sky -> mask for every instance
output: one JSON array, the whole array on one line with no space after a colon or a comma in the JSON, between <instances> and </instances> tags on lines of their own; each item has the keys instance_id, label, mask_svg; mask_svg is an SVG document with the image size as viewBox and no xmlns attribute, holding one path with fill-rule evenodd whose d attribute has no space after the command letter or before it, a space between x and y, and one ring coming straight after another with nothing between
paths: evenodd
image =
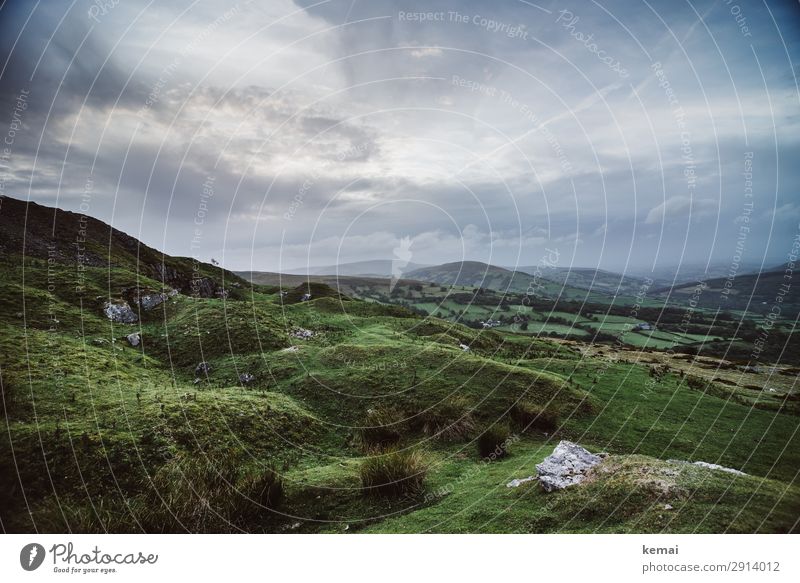
<instances>
[{"instance_id":1,"label":"sky","mask_svg":"<svg viewBox=\"0 0 800 583\"><path fill-rule=\"evenodd\" d=\"M217 260L229 269L266 271L393 257L399 250L414 263L431 264L467 259L507 266L531 266L557 251L560 266L596 267L636 274L675 265L776 265L784 262L800 229L800 99L797 77L800 54L800 9L797 2L674 1L582 2L368 0L170 1L6 1L0 9L0 128L3 138L0 193L95 216L169 254Z\"/></svg>"}]
</instances>

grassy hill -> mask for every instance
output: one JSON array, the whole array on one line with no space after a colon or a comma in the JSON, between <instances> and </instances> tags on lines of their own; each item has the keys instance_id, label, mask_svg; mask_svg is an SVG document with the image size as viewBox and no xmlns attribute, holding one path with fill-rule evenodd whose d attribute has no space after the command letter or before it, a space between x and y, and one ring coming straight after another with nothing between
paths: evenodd
<instances>
[{"instance_id":1,"label":"grassy hill","mask_svg":"<svg viewBox=\"0 0 800 583\"><path fill-rule=\"evenodd\" d=\"M0 210L0 377L5 428L0 439L0 525L5 532L362 532L786 532L798 529L800 490L794 483L800 452L793 386L766 394L767 371L752 374L743 385L764 383L763 390L749 389L712 372L694 376L695 362L654 364L642 354L605 347L591 353L576 345L497 330L478 330L403 307L355 299L322 282L300 281L286 287L252 284L221 268L163 255L98 221L4 198ZM535 486L507 489L506 481L527 476L563 437L611 455L590 483L547 495ZM689 466L673 472L671 459L720 463L748 473L742 477ZM92 243L91 260L80 263L71 250L74 226L85 224L85 238ZM108 319L106 303L128 301L137 318L129 323ZM481 448L502 438L513 442L500 460L488 461ZM160 299L154 306L140 300L145 292ZM197 294L194 273L208 280ZM57 253L49 254L55 231Z\"/></svg>"},{"instance_id":2,"label":"grassy hill","mask_svg":"<svg viewBox=\"0 0 800 583\"><path fill-rule=\"evenodd\" d=\"M727 310L745 310L756 313L769 313L776 305L780 310L780 318L792 320L800 313L800 286L792 283L791 270L787 271L788 266L783 265L761 273L740 274L731 279L726 277L701 280L707 286L697 300L697 305L705 308ZM657 295L672 303L685 304L688 298L694 295L700 280L682 283L671 287L655 290Z\"/></svg>"}]
</instances>

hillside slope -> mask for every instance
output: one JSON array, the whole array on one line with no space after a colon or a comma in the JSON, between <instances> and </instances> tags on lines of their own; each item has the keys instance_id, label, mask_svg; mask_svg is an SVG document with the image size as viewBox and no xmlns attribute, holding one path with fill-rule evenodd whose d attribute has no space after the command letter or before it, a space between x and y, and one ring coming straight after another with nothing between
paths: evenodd
<instances>
[{"instance_id":1,"label":"hillside slope","mask_svg":"<svg viewBox=\"0 0 800 583\"><path fill-rule=\"evenodd\" d=\"M786 532L797 528L793 518L800 515L800 491L792 484L800 459L796 414L780 407L758 408L759 395L732 400L712 382L687 385L684 375L612 355L587 356L569 346L422 317L405 308L349 298L322 283L303 283L290 290L243 283L234 275L212 266L201 267L225 293L204 297L183 289L137 304L136 320L110 318L102 302L123 300L131 290L161 289L159 262L184 277L183 262L146 247L98 221L92 223L93 263L79 271L70 252L71 234L62 232L50 263L41 256L52 216L72 228L75 217L36 205L29 233L10 224L10 211L20 207L4 199L0 247L13 251L0 261L0 385L5 426L0 438L0 527L6 532L351 532L363 530L477 532L635 531ZM546 496L537 490L508 491L505 481L533 473L535 464L564 437L610 453L620 469L603 478L608 488L590 485ZM657 518L658 492L637 493L642 468L662 468L669 458L720 463L749 473L747 480L693 471L666 499L679 510L668 524ZM599 494L603 494L596 513L579 510ZM496 462L487 457L486 448L503 453ZM708 500L723 501L713 512ZM502 521L489 520L502 510Z\"/></svg>"}]
</instances>

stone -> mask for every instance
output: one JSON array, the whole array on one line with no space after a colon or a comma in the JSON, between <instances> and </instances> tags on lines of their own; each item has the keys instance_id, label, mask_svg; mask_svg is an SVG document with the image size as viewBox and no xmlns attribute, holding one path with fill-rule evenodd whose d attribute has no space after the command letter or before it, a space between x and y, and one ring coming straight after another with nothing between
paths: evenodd
<instances>
[{"instance_id":1,"label":"stone","mask_svg":"<svg viewBox=\"0 0 800 583\"><path fill-rule=\"evenodd\" d=\"M124 301L116 302L106 301L103 307L103 312L109 320L119 323L135 323L139 320L137 314L133 311L128 303Z\"/></svg>"},{"instance_id":2,"label":"stone","mask_svg":"<svg viewBox=\"0 0 800 583\"><path fill-rule=\"evenodd\" d=\"M135 347L139 345L141 340L140 334L139 332L135 332L126 336L127 341L128 341L131 346Z\"/></svg>"},{"instance_id":3,"label":"stone","mask_svg":"<svg viewBox=\"0 0 800 583\"><path fill-rule=\"evenodd\" d=\"M459 346L462 351L469 351L470 349L469 345L461 344Z\"/></svg>"},{"instance_id":4,"label":"stone","mask_svg":"<svg viewBox=\"0 0 800 583\"><path fill-rule=\"evenodd\" d=\"M673 509L673 507L672 505L667 503L668 504L664 504L663 509L663 510L668 511Z\"/></svg>"},{"instance_id":5,"label":"stone","mask_svg":"<svg viewBox=\"0 0 800 583\"><path fill-rule=\"evenodd\" d=\"M195 369L195 375L206 375L210 373L214 368L208 363L204 361L198 364Z\"/></svg>"},{"instance_id":6,"label":"stone","mask_svg":"<svg viewBox=\"0 0 800 583\"><path fill-rule=\"evenodd\" d=\"M135 301L142 309L146 310L150 310L156 307L168 299L168 295L164 293L158 293L156 294L148 294L139 296Z\"/></svg>"},{"instance_id":7,"label":"stone","mask_svg":"<svg viewBox=\"0 0 800 583\"><path fill-rule=\"evenodd\" d=\"M243 373L239 375L239 379L240 383L247 384L254 381L255 380L255 376L249 373Z\"/></svg>"},{"instance_id":8,"label":"stone","mask_svg":"<svg viewBox=\"0 0 800 583\"><path fill-rule=\"evenodd\" d=\"M295 338L304 339L308 339L314 336L314 332L310 330L302 328L298 328L293 331L292 334Z\"/></svg>"},{"instance_id":9,"label":"stone","mask_svg":"<svg viewBox=\"0 0 800 583\"><path fill-rule=\"evenodd\" d=\"M516 488L525 483L537 480L537 476L530 476L526 478L515 479L506 484L506 488Z\"/></svg>"},{"instance_id":10,"label":"stone","mask_svg":"<svg viewBox=\"0 0 800 583\"><path fill-rule=\"evenodd\" d=\"M715 464L702 461L697 461L692 463L694 465L702 467L713 470L723 471L725 472L743 476L748 474L732 468L725 467L718 464Z\"/></svg>"},{"instance_id":11,"label":"stone","mask_svg":"<svg viewBox=\"0 0 800 583\"><path fill-rule=\"evenodd\" d=\"M539 481L545 491L550 492L581 483L586 478L586 472L601 462L603 458L593 454L579 445L563 439L556 447L551 455L544 459L542 463L536 465Z\"/></svg>"}]
</instances>

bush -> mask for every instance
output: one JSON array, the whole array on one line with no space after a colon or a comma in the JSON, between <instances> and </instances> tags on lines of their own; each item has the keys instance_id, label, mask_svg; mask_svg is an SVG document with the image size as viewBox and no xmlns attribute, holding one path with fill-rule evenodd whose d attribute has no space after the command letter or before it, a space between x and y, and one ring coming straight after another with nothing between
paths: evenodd
<instances>
[{"instance_id":1,"label":"bush","mask_svg":"<svg viewBox=\"0 0 800 583\"><path fill-rule=\"evenodd\" d=\"M271 468L245 468L232 457L212 460L193 458L178 458L164 465L153 476L150 503L145 505L148 510L145 515L139 517L146 532L182 532L214 533L248 530L262 526L265 514L280 504L283 496L283 488L280 476Z\"/></svg>"},{"instance_id":2,"label":"bush","mask_svg":"<svg viewBox=\"0 0 800 583\"><path fill-rule=\"evenodd\" d=\"M357 432L362 448L367 451L376 450L383 450L396 445L401 440L404 421L404 417L397 409L378 407L368 410L363 425Z\"/></svg>"},{"instance_id":3,"label":"bush","mask_svg":"<svg viewBox=\"0 0 800 583\"><path fill-rule=\"evenodd\" d=\"M498 459L506 456L508 452L508 447L510 439L510 430L508 425L504 423L496 423L484 431L478 438L477 443L479 453L482 458L486 458L490 460Z\"/></svg>"},{"instance_id":4,"label":"bush","mask_svg":"<svg viewBox=\"0 0 800 583\"><path fill-rule=\"evenodd\" d=\"M397 450L376 455L365 459L362 463L360 469L360 476L362 485L368 495L394 496L416 496L423 492L425 479L430 465L424 454L418 450L401 451Z\"/></svg>"},{"instance_id":5,"label":"bush","mask_svg":"<svg viewBox=\"0 0 800 583\"><path fill-rule=\"evenodd\" d=\"M426 410L420 414L423 434L444 440L453 440L466 439L472 432L475 426L470 407L464 399L456 398L446 400Z\"/></svg>"},{"instance_id":6,"label":"bush","mask_svg":"<svg viewBox=\"0 0 800 583\"><path fill-rule=\"evenodd\" d=\"M528 402L519 402L512 407L511 416L521 431L525 431L531 428L537 430L550 434L556 431L560 423L558 413L551 409L546 409L538 405Z\"/></svg>"}]
</instances>

